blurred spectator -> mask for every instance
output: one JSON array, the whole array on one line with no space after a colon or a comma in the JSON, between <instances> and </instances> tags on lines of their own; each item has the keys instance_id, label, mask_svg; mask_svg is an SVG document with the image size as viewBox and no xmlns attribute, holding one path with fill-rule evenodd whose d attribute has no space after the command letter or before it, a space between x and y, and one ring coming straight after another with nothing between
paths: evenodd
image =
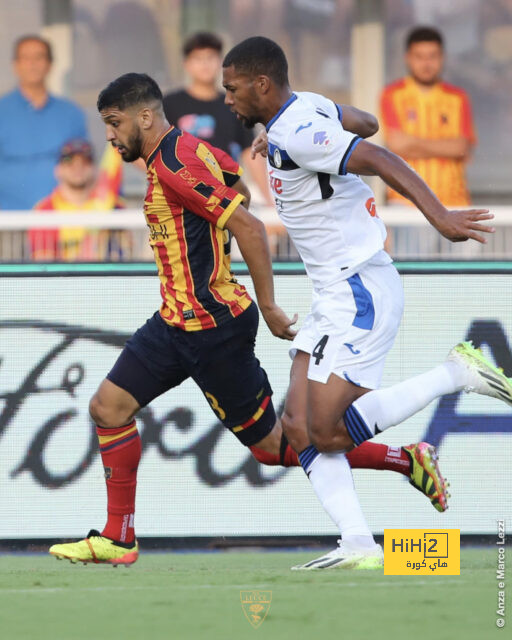
<instances>
[{"instance_id":1,"label":"blurred spectator","mask_svg":"<svg viewBox=\"0 0 512 640\"><path fill-rule=\"evenodd\" d=\"M58 163L54 170L58 185L48 196L35 205L35 209L41 211L82 212L124 208L124 204L118 195L121 171L121 160L118 152L109 145L106 149L100 170L97 177L94 164L93 151L90 143L83 139L73 139L62 146ZM63 261L120 259L129 247L131 237L128 232L103 230L95 232L78 227L65 227L58 229L35 229L29 231L29 242L32 259L48 261L55 260Z\"/></svg>"},{"instance_id":2,"label":"blurred spectator","mask_svg":"<svg viewBox=\"0 0 512 640\"><path fill-rule=\"evenodd\" d=\"M189 78L189 82L186 87L166 95L163 102L166 117L169 122L223 150L245 166L262 194L267 205L274 206L274 202L269 189L266 166L262 158L252 159L250 147L254 136L236 117L224 103L224 94L219 89L222 59L222 42L216 34L205 32L199 32L188 38L183 45L184 68Z\"/></svg>"},{"instance_id":3,"label":"blurred spectator","mask_svg":"<svg viewBox=\"0 0 512 640\"><path fill-rule=\"evenodd\" d=\"M39 200L50 192L55 185L54 168L57 161L60 148L65 141L75 137L87 137L84 113L78 106L68 100L48 94L45 84L52 62L52 51L49 43L36 35L27 35L16 41L13 52L13 68L18 80L18 88L0 98L0 209L30 209Z\"/></svg>"},{"instance_id":4,"label":"blurred spectator","mask_svg":"<svg viewBox=\"0 0 512 640\"><path fill-rule=\"evenodd\" d=\"M388 148L402 157L417 171L446 206L467 206L470 200L465 177L465 167L476 140L469 99L465 91L441 80L444 52L442 35L436 29L428 27L417 27L411 31L406 41L405 60L409 75L385 87L381 97L381 115ZM389 202L411 203L390 189L388 195Z\"/></svg>"}]
</instances>

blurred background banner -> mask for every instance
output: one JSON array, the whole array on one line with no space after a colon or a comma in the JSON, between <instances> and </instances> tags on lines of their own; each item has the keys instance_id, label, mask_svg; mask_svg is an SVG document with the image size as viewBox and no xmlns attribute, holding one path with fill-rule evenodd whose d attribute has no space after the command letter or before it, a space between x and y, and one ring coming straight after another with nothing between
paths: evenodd
<instances>
[{"instance_id":1,"label":"blurred background banner","mask_svg":"<svg viewBox=\"0 0 512 640\"><path fill-rule=\"evenodd\" d=\"M84 275L52 277L42 269L30 276L5 276L0 279L0 477L0 539L81 536L88 527L102 523L106 500L103 475L95 432L88 416L88 400L112 365L127 337L150 316L160 303L157 277L101 270L94 275ZM166 537L259 536L309 536L335 533L335 529L318 503L302 470L260 466L229 432L224 429L195 385L188 381L139 412L138 422L144 446L137 491L136 522L139 536ZM484 396L457 394L433 403L412 418L378 437L378 441L397 446L427 439L438 447L443 470L451 485L450 510L440 515L424 496L410 487L404 476L391 472L354 470L354 478L365 514L375 534L392 527L453 527L465 534L494 534L498 515L512 512L510 449L512 424L510 408ZM494 273L476 263L472 274L441 265L423 274L405 266L402 275L407 303L404 321L387 362L384 387L438 365L456 342L470 338L512 375L512 290L509 285L510 273ZM256 351L273 384L275 407L281 407L287 387L290 364L288 344L271 336L261 321ZM298 311L301 323L309 307L310 284L300 267L276 276L276 297L289 314ZM239 279L251 289L247 275Z\"/></svg>"},{"instance_id":2,"label":"blurred background banner","mask_svg":"<svg viewBox=\"0 0 512 640\"><path fill-rule=\"evenodd\" d=\"M181 46L187 36L198 30L215 31L223 39L226 50L238 41L253 35L265 35L279 42L288 56L293 89L323 93L338 102L350 102L377 113L379 93L384 85L404 75L404 40L408 31L417 24L442 25L446 52L444 80L464 88L471 99L479 140L468 168L469 184L473 201L489 204L507 202L510 198L512 161L509 142L512 131L512 3L508 0L371 0L175 0L19 0L2 4L0 11L0 57L8 67L15 39L26 33L42 33L53 43L55 60L50 80L52 90L71 98L85 109L91 135L99 156L103 147L104 132L95 107L98 91L113 78L128 71L147 72L155 78L165 92L182 85L184 80ZM125 180L125 194L140 196L144 189L144 176L129 167ZM0 76L0 93L10 90L16 81L8 72Z\"/></svg>"}]
</instances>

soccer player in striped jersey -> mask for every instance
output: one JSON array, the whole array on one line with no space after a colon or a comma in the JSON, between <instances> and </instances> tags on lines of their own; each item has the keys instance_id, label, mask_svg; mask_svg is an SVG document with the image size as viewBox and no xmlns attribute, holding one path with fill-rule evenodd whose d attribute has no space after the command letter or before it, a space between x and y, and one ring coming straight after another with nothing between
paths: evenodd
<instances>
[{"instance_id":1,"label":"soccer player in striped jersey","mask_svg":"<svg viewBox=\"0 0 512 640\"><path fill-rule=\"evenodd\" d=\"M274 335L287 339L294 338L290 320L274 302L271 264L263 226L247 212L248 193L240 177L240 168L229 156L192 136L168 125L163 115L160 90L154 81L144 74L128 74L114 81L100 94L98 106L106 126L108 139L128 162L143 157L147 165L149 181L144 210L161 283L162 307L128 342L114 366L91 401L91 414L96 423L107 487L108 519L102 533L93 529L83 541L52 546L49 552L59 558L96 563L131 564L139 557L134 527L135 491L141 444L134 417L140 407L192 376L219 418L261 463L299 466L297 454L286 441L272 404L272 392L265 373L253 353L259 313L247 292L230 274L228 230L234 234L250 270L262 314ZM426 443L400 448L366 442L347 458L354 467L396 470L410 477L412 484L426 494L438 510L446 509L446 489L431 448Z\"/></svg>"},{"instance_id":2,"label":"soccer player in striped jersey","mask_svg":"<svg viewBox=\"0 0 512 640\"><path fill-rule=\"evenodd\" d=\"M424 180L444 205L449 207L468 206L470 201L465 174L465 167L476 139L469 97L463 89L447 83L441 80L444 55L443 39L439 31L431 27L417 27L407 36L405 59L409 75L385 87L381 96L381 113L387 147L407 161ZM395 190L388 189L388 198L390 202L405 204L412 202Z\"/></svg>"},{"instance_id":3,"label":"soccer player in striped jersey","mask_svg":"<svg viewBox=\"0 0 512 640\"><path fill-rule=\"evenodd\" d=\"M339 528L342 542L334 551L299 568L304 569L343 566L372 568L382 565L382 551L373 538L359 504L345 452L410 417L439 396L465 390L492 396L512 404L512 382L468 343L458 344L451 352L447 361L435 369L385 389L379 389L386 355L393 344L402 316L403 294L400 279L389 255L384 251L385 229L376 211L373 193L357 174L380 176L386 183L411 199L434 227L451 241L475 240L484 243L484 234L494 231L484 223L493 217L485 210L448 211L416 173L396 155L365 140L348 125L354 113L318 94L292 91L288 81L288 66L283 50L269 38L252 37L236 45L225 57L223 80L228 105L248 127L265 123L268 137L268 170L278 212L302 259L313 284L312 310L294 339L290 353L293 360L290 383L282 423L286 437L299 456L302 465L324 507Z\"/></svg>"}]
</instances>

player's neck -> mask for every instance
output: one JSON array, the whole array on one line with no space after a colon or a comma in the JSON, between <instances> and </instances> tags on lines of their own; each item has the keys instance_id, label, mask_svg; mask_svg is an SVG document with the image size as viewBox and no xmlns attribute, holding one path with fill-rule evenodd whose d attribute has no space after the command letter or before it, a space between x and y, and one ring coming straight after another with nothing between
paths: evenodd
<instances>
[{"instance_id":1,"label":"player's neck","mask_svg":"<svg viewBox=\"0 0 512 640\"><path fill-rule=\"evenodd\" d=\"M158 120L153 128L144 141L142 147L141 156L146 163L165 133L169 130L170 126L169 122L164 118Z\"/></svg>"},{"instance_id":2,"label":"player's neck","mask_svg":"<svg viewBox=\"0 0 512 640\"><path fill-rule=\"evenodd\" d=\"M206 84L197 82L193 82L186 87L186 91L189 95L198 100L207 101L211 101L215 99L219 94L218 88L215 83L210 83Z\"/></svg>"},{"instance_id":3,"label":"player's neck","mask_svg":"<svg viewBox=\"0 0 512 640\"><path fill-rule=\"evenodd\" d=\"M269 99L268 105L265 111L262 115L265 119L263 120L266 125L280 110L283 106L291 97L293 93L290 87L288 86L276 90L275 94Z\"/></svg>"},{"instance_id":4,"label":"player's neck","mask_svg":"<svg viewBox=\"0 0 512 640\"><path fill-rule=\"evenodd\" d=\"M48 92L44 84L20 84L19 89L23 96L36 108L42 108L46 103L48 99Z\"/></svg>"}]
</instances>

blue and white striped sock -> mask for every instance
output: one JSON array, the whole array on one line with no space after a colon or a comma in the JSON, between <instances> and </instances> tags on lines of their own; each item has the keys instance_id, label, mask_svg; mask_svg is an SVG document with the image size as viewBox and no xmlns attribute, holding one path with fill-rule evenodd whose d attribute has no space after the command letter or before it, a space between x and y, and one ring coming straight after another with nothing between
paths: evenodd
<instances>
[{"instance_id":1,"label":"blue and white striped sock","mask_svg":"<svg viewBox=\"0 0 512 640\"><path fill-rule=\"evenodd\" d=\"M345 425L348 433L354 442L356 446L373 437L375 434L363 418L353 403L347 409L344 416Z\"/></svg>"},{"instance_id":2,"label":"blue and white striped sock","mask_svg":"<svg viewBox=\"0 0 512 640\"><path fill-rule=\"evenodd\" d=\"M298 457L302 467L306 474L308 475L311 466L314 461L320 454L316 448L312 445L309 445L308 447L298 454Z\"/></svg>"}]
</instances>

